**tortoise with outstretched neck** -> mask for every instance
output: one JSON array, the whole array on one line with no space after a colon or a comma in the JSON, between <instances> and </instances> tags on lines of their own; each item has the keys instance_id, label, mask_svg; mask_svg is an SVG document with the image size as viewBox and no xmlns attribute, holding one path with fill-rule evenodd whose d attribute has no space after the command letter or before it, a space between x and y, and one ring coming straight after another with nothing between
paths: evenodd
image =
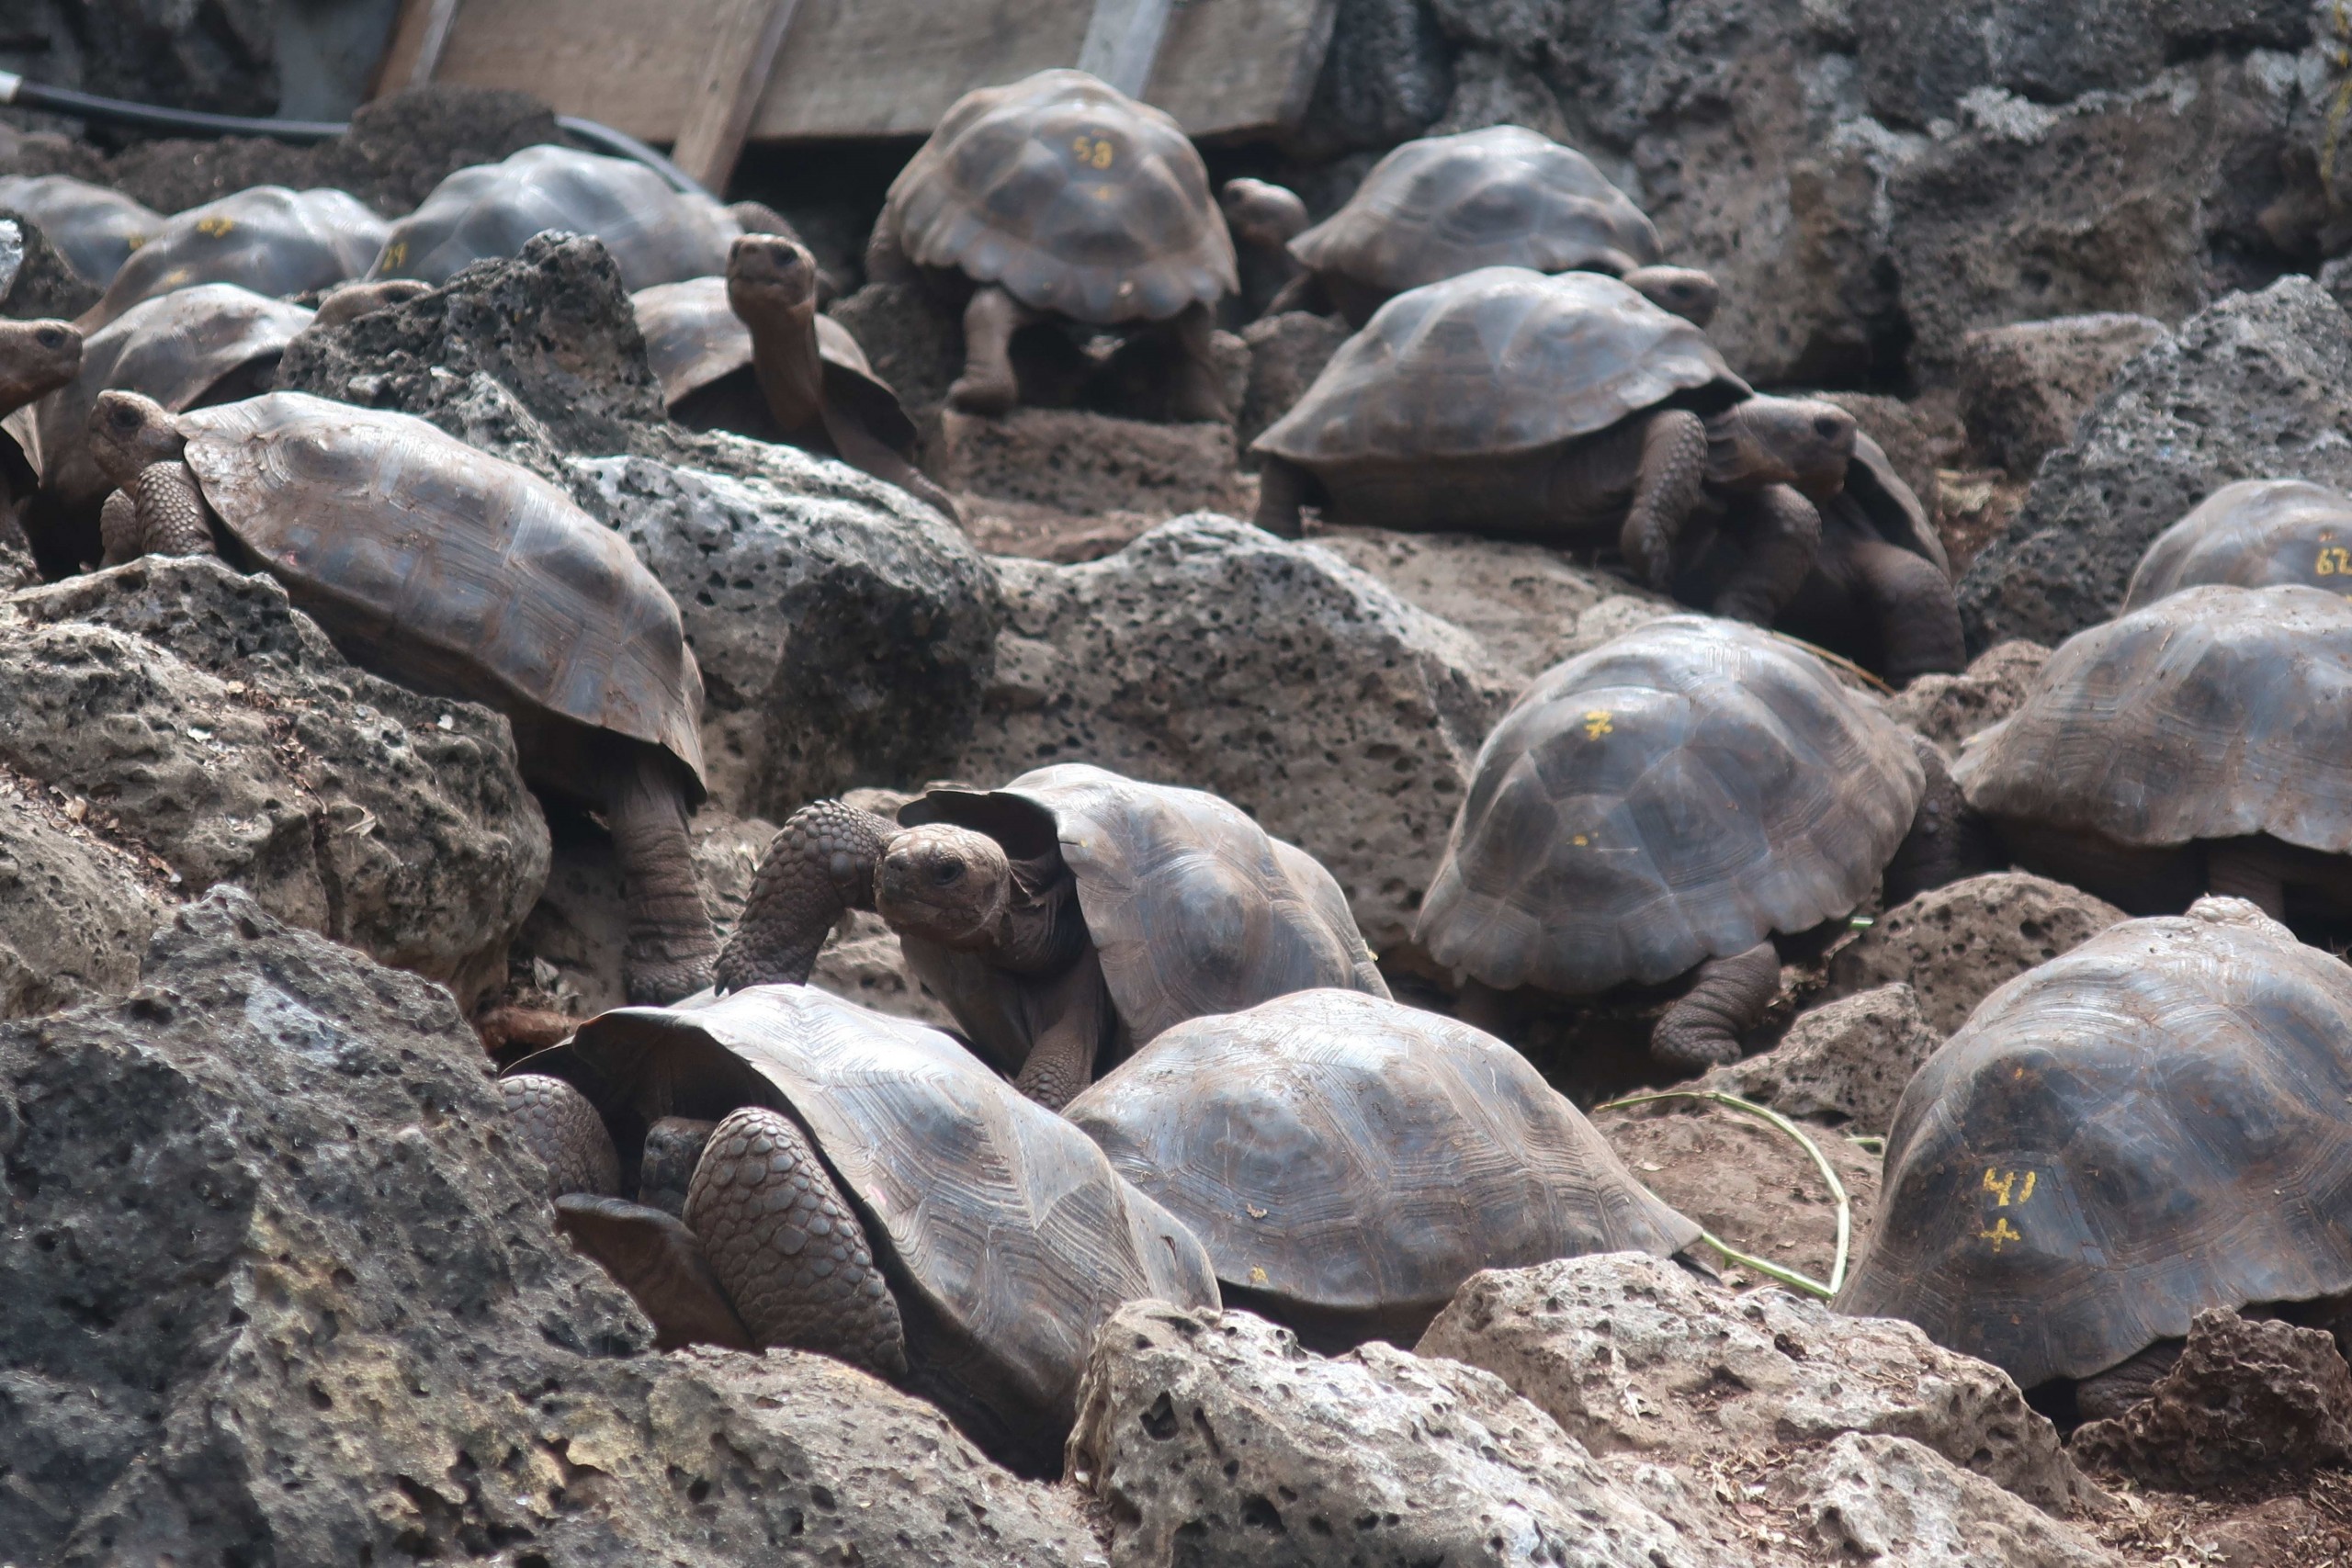
<instances>
[{"instance_id":1,"label":"tortoise with outstretched neck","mask_svg":"<svg viewBox=\"0 0 2352 1568\"><path fill-rule=\"evenodd\" d=\"M703 1341L738 1348L801 1348L860 1365L935 1402L998 1458L1032 1471L1054 1468L1075 1412L1076 1386L1096 1327L1129 1299L1216 1307L1218 1287L1200 1244L1185 1227L1123 1179L1085 1134L1016 1093L946 1034L799 986L763 986L696 1008L611 1011L583 1025L569 1043L527 1058L502 1083L523 1142L547 1161L561 1227L632 1292L667 1346ZM616 1198L629 1167L640 1203Z\"/></svg>"},{"instance_id":2,"label":"tortoise with outstretched neck","mask_svg":"<svg viewBox=\"0 0 2352 1568\"><path fill-rule=\"evenodd\" d=\"M2182 917L2122 922L1996 989L1905 1086L1885 1149L1880 1214L1871 1243L1834 1303L1840 1313L1908 1319L1939 1344L2001 1367L2025 1390L2069 1384L2078 1416L2119 1416L2163 1374L2200 1310L2262 1306L2283 1315L2338 1318L2352 1284L2352 969L2236 899L2206 898Z\"/></svg>"},{"instance_id":3,"label":"tortoise with outstretched neck","mask_svg":"<svg viewBox=\"0 0 2352 1568\"><path fill-rule=\"evenodd\" d=\"M1085 327L1164 330L1176 349L1168 406L1177 420L1217 420L1228 415L1211 351L1214 306L1238 287L1236 254L1198 153L1173 118L1083 72L1058 68L960 97L892 185L869 243L865 270L874 281L926 281L964 299L965 370L947 393L952 407L975 413L1003 414L1021 399L1011 351L1013 334L1026 327L1061 319Z\"/></svg>"},{"instance_id":4,"label":"tortoise with outstretched neck","mask_svg":"<svg viewBox=\"0 0 2352 1568\"><path fill-rule=\"evenodd\" d=\"M230 283L268 298L281 298L332 287L364 273L385 239L388 224L344 190L250 187L173 216L124 263L96 306L76 323L92 333L141 301L200 283Z\"/></svg>"},{"instance_id":5,"label":"tortoise with outstretched neck","mask_svg":"<svg viewBox=\"0 0 2352 1568\"><path fill-rule=\"evenodd\" d=\"M925 501L952 518L959 515L952 500L913 465L917 431L889 385L878 377L848 328L820 312L817 264L805 247L786 236L752 233L732 243L726 276L654 286L631 296L636 316L671 417L697 429L723 428L759 439L785 442L845 461Z\"/></svg>"},{"instance_id":6,"label":"tortoise with outstretched neck","mask_svg":"<svg viewBox=\"0 0 2352 1568\"><path fill-rule=\"evenodd\" d=\"M672 1000L707 985L717 945L691 859L686 815L704 795L699 724L702 685L674 601L622 541L538 476L467 446L419 419L285 391L175 416L148 398L113 390L98 397L90 424L94 454L122 490L107 510L108 558L218 552L272 573L353 660L414 687L484 702L510 717L526 776L539 789L583 801L604 812L623 872L630 926L624 958L628 994L637 1000Z\"/></svg>"},{"instance_id":7,"label":"tortoise with outstretched neck","mask_svg":"<svg viewBox=\"0 0 2352 1568\"><path fill-rule=\"evenodd\" d=\"M40 399L73 382L85 348L81 333L62 320L0 321L0 419L7 422L0 426L0 551L24 550L34 557L37 568L45 568L25 525L28 502L33 500L39 482L38 445L23 414Z\"/></svg>"},{"instance_id":8,"label":"tortoise with outstretched neck","mask_svg":"<svg viewBox=\"0 0 2352 1568\"><path fill-rule=\"evenodd\" d=\"M1815 559L1822 524L1812 499L1834 496L1843 484L1857 430L1851 416L1830 403L1754 395L1691 322L1664 311L1621 281L1584 272L1548 276L1521 267L1488 267L1397 295L1342 346L1296 405L1251 444L1262 461L1258 525L1286 538L1300 536L1302 505L1322 504L1329 521L1409 530L1501 534L1561 544L1614 544L1647 585L1669 592L1712 525L1739 536L1742 557L1708 602L1714 614L1767 625L1794 595Z\"/></svg>"},{"instance_id":9,"label":"tortoise with outstretched neck","mask_svg":"<svg viewBox=\"0 0 2352 1568\"><path fill-rule=\"evenodd\" d=\"M2137 915L2175 912L2206 891L2245 897L2278 919L2301 911L2352 916L2352 726L2344 694L2352 687L2352 605L2341 594L2301 586L2253 588L2210 584L2182 589L2067 639L2051 658L2015 712L1972 739L1953 771L1970 803L2024 864L2085 888Z\"/></svg>"},{"instance_id":10,"label":"tortoise with outstretched neck","mask_svg":"<svg viewBox=\"0 0 2352 1568\"><path fill-rule=\"evenodd\" d=\"M844 908L874 909L898 932L910 969L945 1004L978 1050L1015 1077L1022 1091L1057 1109L1091 1080L1098 1067L1188 1017L1236 1010L1294 990L1329 986L1387 994L1337 882L1309 854L1272 837L1230 803L1201 791L1140 783L1088 764L1061 764L1027 773L996 792L938 785L901 808L896 822L831 800L796 811L766 852L739 926L718 965L724 987L803 980Z\"/></svg>"},{"instance_id":11,"label":"tortoise with outstretched neck","mask_svg":"<svg viewBox=\"0 0 2352 1568\"><path fill-rule=\"evenodd\" d=\"M1637 1251L1668 1258L1698 1241L1700 1228L1644 1189L1591 1124L1510 1044L1453 1019L1358 992L1317 988L1278 998L1240 1012L1196 1018L1173 1026L1071 1101L1064 1115L1104 1148L1116 1170L1191 1229L1207 1249L1226 1301L1289 1325L1317 1349L1334 1354L1374 1337L1410 1346L1472 1274L1598 1252Z\"/></svg>"},{"instance_id":12,"label":"tortoise with outstretched neck","mask_svg":"<svg viewBox=\"0 0 2352 1568\"><path fill-rule=\"evenodd\" d=\"M1493 265L1521 267L1542 273L1590 272L1617 277L1662 308L1703 328L1713 319L1720 296L1714 280L1702 270L1661 265L1662 245L1647 217L1582 153L1523 126L1501 125L1407 141L1382 157L1339 211L1290 241L1289 250L1305 271L1272 301L1270 309L1337 310L1360 329L1385 301L1408 290Z\"/></svg>"},{"instance_id":13,"label":"tortoise with outstretched neck","mask_svg":"<svg viewBox=\"0 0 2352 1568\"><path fill-rule=\"evenodd\" d=\"M1734 1059L1777 991L1781 964L1772 937L1803 934L1861 904L1911 835L1928 790L1932 755L1842 684L1818 659L1783 638L1725 620L1673 615L1623 635L1538 675L1487 739L1416 926L1416 939L1438 963L1500 993L1526 987L1571 998L1688 978L1688 989L1656 1023L1650 1047L1662 1063L1683 1072ZM1958 868L1922 869L1915 893Z\"/></svg>"},{"instance_id":14,"label":"tortoise with outstretched neck","mask_svg":"<svg viewBox=\"0 0 2352 1568\"><path fill-rule=\"evenodd\" d=\"M2238 481L2222 487L2159 536L2144 554L2127 588L2122 609L2128 613L2183 589L2206 583L2256 588L2301 583L2340 595L2352 594L2352 497L2306 480L2274 479Z\"/></svg>"}]
</instances>

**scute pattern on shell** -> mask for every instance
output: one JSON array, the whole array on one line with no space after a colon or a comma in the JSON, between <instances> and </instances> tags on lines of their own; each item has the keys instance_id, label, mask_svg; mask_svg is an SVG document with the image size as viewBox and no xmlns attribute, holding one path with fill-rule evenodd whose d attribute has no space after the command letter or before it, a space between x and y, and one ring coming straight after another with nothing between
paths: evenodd
<instances>
[{"instance_id":1,"label":"scute pattern on shell","mask_svg":"<svg viewBox=\"0 0 2352 1568\"><path fill-rule=\"evenodd\" d=\"M1522 1267L1582 1253L1635 1250L1664 1258L1696 1241L1699 1227L1644 1190L1597 1131L1511 1047L1462 1022L1356 992L1321 989L1285 996L1237 1014L1197 1018L1175 1026L1073 1100L1064 1114L1104 1147L1114 1168L1193 1230L1223 1280L1333 1312L1441 1307L1478 1269Z\"/></svg>"},{"instance_id":2,"label":"scute pattern on shell","mask_svg":"<svg viewBox=\"0 0 2352 1568\"><path fill-rule=\"evenodd\" d=\"M1049 70L1008 85L974 91L954 104L923 147L892 184L880 223L895 231L908 258L921 265L960 269L980 282L999 284L1030 307L1098 324L1169 319L1195 302L1211 303L1238 288L1235 252L1198 153L1172 118L1075 70Z\"/></svg>"},{"instance_id":3,"label":"scute pattern on shell","mask_svg":"<svg viewBox=\"0 0 2352 1568\"><path fill-rule=\"evenodd\" d=\"M2222 487L2158 536L2143 558L2125 592L2124 610L2136 610L2188 586L2222 584L2255 588L2300 583L2340 594L2352 592L2352 497L2299 479L2241 480Z\"/></svg>"},{"instance_id":4,"label":"scute pattern on shell","mask_svg":"<svg viewBox=\"0 0 2352 1568\"><path fill-rule=\"evenodd\" d=\"M2352 1208L2352 1145L2343 1112L2352 1091L2352 968L2273 927L2165 917L2122 923L1996 989L1906 1086L1887 1147L1880 1220L1872 1244L1835 1304L1841 1313L1907 1318L1944 1346L1995 1362L2028 1389L2052 1377L2088 1377L2188 1328L2200 1308L2307 1299L2352 1289L2352 1243L2340 1221Z\"/></svg>"},{"instance_id":5,"label":"scute pattern on shell","mask_svg":"<svg viewBox=\"0 0 2352 1568\"><path fill-rule=\"evenodd\" d=\"M1793 644L1737 623L1688 615L1658 619L1539 675L1487 738L1416 930L1435 960L1502 989L1529 985L1577 996L1631 981L1661 983L1712 957L1736 955L1776 932L1796 933L1849 910L1866 896L1909 829L1926 784L1923 771L1905 734L1842 686L1818 660Z\"/></svg>"},{"instance_id":6,"label":"scute pattern on shell","mask_svg":"<svg viewBox=\"0 0 2352 1568\"><path fill-rule=\"evenodd\" d=\"M1590 434L1678 395L1713 389L1724 403L1748 394L1700 328L1662 310L1616 279L1581 272L1550 276L1518 267L1487 267L1399 294L1343 344L1295 407L1257 438L1252 447L1305 464L1510 455Z\"/></svg>"},{"instance_id":7,"label":"scute pattern on shell","mask_svg":"<svg viewBox=\"0 0 2352 1568\"><path fill-rule=\"evenodd\" d=\"M693 392L753 363L753 342L749 329L731 309L724 276L706 276L654 286L633 292L631 300L651 367L662 387L665 404L673 406ZM820 358L832 370L854 373L885 397L896 398L887 384L880 381L853 334L841 322L820 313L814 319Z\"/></svg>"},{"instance_id":8,"label":"scute pattern on shell","mask_svg":"<svg viewBox=\"0 0 2352 1568\"><path fill-rule=\"evenodd\" d=\"M582 1026L571 1044L530 1057L517 1069L572 1077L607 1116L625 1106L650 1119L668 1113L715 1119L748 1104L786 1112L800 1123L860 1209L871 1240L894 1257L901 1291L910 1283L955 1330L970 1337L1034 1410L1071 1419L1077 1379L1096 1326L1125 1301L1149 1298L1212 1307L1220 1302L1207 1257L1184 1226L1117 1176L1099 1148L1070 1124L1013 1090L946 1034L799 986L759 986L695 1009L628 1009L608 1012Z\"/></svg>"},{"instance_id":9,"label":"scute pattern on shell","mask_svg":"<svg viewBox=\"0 0 2352 1568\"><path fill-rule=\"evenodd\" d=\"M221 522L339 636L363 626L372 641L413 646L478 671L522 703L668 750L701 784L701 684L674 601L618 536L596 524L557 488L523 468L478 451L412 415L356 408L299 393L280 392L181 415L188 462Z\"/></svg>"},{"instance_id":10,"label":"scute pattern on shell","mask_svg":"<svg viewBox=\"0 0 2352 1568\"><path fill-rule=\"evenodd\" d=\"M107 288L129 258L166 223L164 217L119 191L64 175L0 175L0 208L21 212L33 220L80 276L101 290Z\"/></svg>"},{"instance_id":11,"label":"scute pattern on shell","mask_svg":"<svg viewBox=\"0 0 2352 1568\"><path fill-rule=\"evenodd\" d=\"M273 299L329 287L361 275L379 250L390 229L384 220L347 193L337 189L293 190L280 186L253 186L173 216L121 266L98 303L80 322L85 332L114 320L138 302L198 283L231 282Z\"/></svg>"},{"instance_id":12,"label":"scute pattern on shell","mask_svg":"<svg viewBox=\"0 0 2352 1568\"><path fill-rule=\"evenodd\" d=\"M1582 153L1522 126L1498 125L1477 130L1407 141L1382 157L1339 211L1290 242L1292 254L1313 271L1340 274L1384 291L1399 292L1490 265L1524 267L1546 274L1582 269L1615 275L1660 260L1659 238L1646 216Z\"/></svg>"},{"instance_id":13,"label":"scute pattern on shell","mask_svg":"<svg viewBox=\"0 0 2352 1568\"><path fill-rule=\"evenodd\" d=\"M191 286L135 304L86 339L76 379L40 399L28 412L10 418L12 428L28 424L33 439L25 446L40 470L44 487L69 508L96 504L112 487L90 455L87 437L90 413L100 391L121 389L148 396L175 413L193 409L235 371L271 364L313 319L313 311L229 283Z\"/></svg>"},{"instance_id":14,"label":"scute pattern on shell","mask_svg":"<svg viewBox=\"0 0 2352 1568\"><path fill-rule=\"evenodd\" d=\"M2336 594L2301 586L2259 588L2206 585L2183 590L2070 638L2053 654L2017 711L1971 741L1953 772L1973 807L1988 817L2051 829L2093 831L2119 844L2154 847L2265 833L2290 844L2334 854L2352 852L2352 771L2344 761L2352 743L2352 604Z\"/></svg>"},{"instance_id":15,"label":"scute pattern on shell","mask_svg":"<svg viewBox=\"0 0 2352 1568\"><path fill-rule=\"evenodd\" d=\"M709 197L678 192L652 170L635 162L548 145L526 148L497 164L459 168L436 186L416 210L391 226L368 276L417 278L438 286L473 262L515 255L532 236L553 229L595 237L611 256L631 291L660 284L725 273L729 247L741 231L736 220Z\"/></svg>"},{"instance_id":16,"label":"scute pattern on shell","mask_svg":"<svg viewBox=\"0 0 2352 1568\"><path fill-rule=\"evenodd\" d=\"M1237 807L1206 792L1135 781L1092 765L1071 763L1034 770L992 794L1028 801L1052 819L1110 992L1129 1036L1138 1046L1184 1019L1238 1010L1290 992L1330 986L1385 997L1387 990L1334 877L1307 853L1273 839ZM957 821L958 791L934 790L900 812L901 822Z\"/></svg>"}]
</instances>

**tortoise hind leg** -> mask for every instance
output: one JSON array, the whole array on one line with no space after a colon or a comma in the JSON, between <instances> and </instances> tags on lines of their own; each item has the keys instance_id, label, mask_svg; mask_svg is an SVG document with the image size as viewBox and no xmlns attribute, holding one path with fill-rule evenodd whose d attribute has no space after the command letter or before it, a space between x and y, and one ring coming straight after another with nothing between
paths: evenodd
<instances>
[{"instance_id":1,"label":"tortoise hind leg","mask_svg":"<svg viewBox=\"0 0 2352 1568\"><path fill-rule=\"evenodd\" d=\"M967 305L964 319L966 358L965 371L949 389L947 400L953 408L976 414L1001 415L1010 412L1019 400L1019 386L1010 355L1012 334L1038 318L1002 288L992 285L978 288Z\"/></svg>"},{"instance_id":2,"label":"tortoise hind leg","mask_svg":"<svg viewBox=\"0 0 2352 1568\"><path fill-rule=\"evenodd\" d=\"M1854 584L1880 633L1885 680L1899 688L1923 673L1959 672L1966 664L1965 649L1951 581L1932 561L1880 539L1863 539L1846 545L1854 563Z\"/></svg>"},{"instance_id":3,"label":"tortoise hind leg","mask_svg":"<svg viewBox=\"0 0 2352 1568\"><path fill-rule=\"evenodd\" d=\"M1814 566L1823 530L1819 513L1811 502L1790 487L1770 484L1745 499L1737 508L1737 519L1746 536L1743 562L1709 606L1714 615L1767 627L1795 597Z\"/></svg>"},{"instance_id":4,"label":"tortoise hind leg","mask_svg":"<svg viewBox=\"0 0 2352 1568\"><path fill-rule=\"evenodd\" d=\"M623 874L628 929L623 961L627 991L632 1003L663 1005L711 985L718 945L692 862L681 765L652 745L638 744L620 764L607 792L604 807Z\"/></svg>"},{"instance_id":5,"label":"tortoise hind leg","mask_svg":"<svg viewBox=\"0 0 2352 1568\"><path fill-rule=\"evenodd\" d=\"M1712 1066L1736 1060L1741 1053L1739 1036L1760 1021L1779 986L1780 964L1777 951L1769 940L1737 954L1708 960L1698 967L1693 987L1667 1010L1652 1032L1652 1053L1669 1068L1694 1073Z\"/></svg>"},{"instance_id":6,"label":"tortoise hind leg","mask_svg":"<svg viewBox=\"0 0 2352 1568\"><path fill-rule=\"evenodd\" d=\"M1213 354L1214 318L1208 305L1196 301L1172 319L1166 327L1178 353L1170 372L1169 415L1173 421L1187 423L1224 422L1231 417Z\"/></svg>"},{"instance_id":7,"label":"tortoise hind leg","mask_svg":"<svg viewBox=\"0 0 2352 1568\"><path fill-rule=\"evenodd\" d=\"M684 1216L754 1343L761 1348L787 1347L824 1354L894 1379L906 1375L906 1337L898 1307L878 1269L863 1226L797 1123L775 1110L747 1108L731 1112L714 1131L690 1188Z\"/></svg>"},{"instance_id":8,"label":"tortoise hind leg","mask_svg":"<svg viewBox=\"0 0 2352 1568\"><path fill-rule=\"evenodd\" d=\"M759 1348L737 1314L695 1235L678 1219L658 1210L614 1198L571 1193L556 1200L558 1228L627 1290L656 1328L655 1348L669 1350L699 1342L743 1351Z\"/></svg>"},{"instance_id":9,"label":"tortoise hind leg","mask_svg":"<svg viewBox=\"0 0 2352 1568\"><path fill-rule=\"evenodd\" d=\"M2185 1339L2162 1340L2111 1369L2078 1382L2075 1388L2076 1415L2084 1421L2120 1418L2128 1410L2152 1396L2156 1384L2169 1372L2186 1348Z\"/></svg>"},{"instance_id":10,"label":"tortoise hind leg","mask_svg":"<svg viewBox=\"0 0 2352 1568\"><path fill-rule=\"evenodd\" d=\"M805 983L835 920L848 908L875 908L875 874L888 841L899 831L894 823L834 799L805 806L789 818L765 852L736 930L718 963L718 982L729 991L762 984Z\"/></svg>"},{"instance_id":11,"label":"tortoise hind leg","mask_svg":"<svg viewBox=\"0 0 2352 1568\"><path fill-rule=\"evenodd\" d=\"M1260 475L1260 498L1253 520L1255 526L1280 538L1297 539L1304 536L1303 507L1320 502L1323 491L1309 471L1287 459L1268 454L1264 457Z\"/></svg>"},{"instance_id":12,"label":"tortoise hind leg","mask_svg":"<svg viewBox=\"0 0 2352 1568\"><path fill-rule=\"evenodd\" d=\"M498 1080L516 1138L548 1167L549 1198L573 1193L610 1196L619 1192L620 1174L617 1152L602 1119L582 1091L567 1081L542 1074L514 1074Z\"/></svg>"}]
</instances>

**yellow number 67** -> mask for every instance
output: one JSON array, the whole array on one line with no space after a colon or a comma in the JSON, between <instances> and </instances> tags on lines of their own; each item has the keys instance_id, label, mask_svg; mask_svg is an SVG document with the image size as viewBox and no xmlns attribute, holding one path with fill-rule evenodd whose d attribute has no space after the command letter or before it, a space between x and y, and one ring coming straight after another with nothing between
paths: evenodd
<instances>
[{"instance_id":1,"label":"yellow number 67","mask_svg":"<svg viewBox=\"0 0 2352 1568\"><path fill-rule=\"evenodd\" d=\"M1080 162L1099 170L1110 167L1115 157L1114 143L1107 137L1080 135L1072 143L1073 150Z\"/></svg>"},{"instance_id":2,"label":"yellow number 67","mask_svg":"<svg viewBox=\"0 0 2352 1568\"><path fill-rule=\"evenodd\" d=\"M2352 553L2340 547L2324 547L2319 549L2314 570L2317 575L2352 575Z\"/></svg>"}]
</instances>

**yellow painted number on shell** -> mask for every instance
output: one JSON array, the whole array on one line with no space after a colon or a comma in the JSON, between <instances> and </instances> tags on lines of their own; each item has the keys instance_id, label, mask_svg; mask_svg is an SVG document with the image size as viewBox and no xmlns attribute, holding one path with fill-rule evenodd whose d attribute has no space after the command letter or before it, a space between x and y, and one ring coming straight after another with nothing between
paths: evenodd
<instances>
[{"instance_id":1,"label":"yellow painted number on shell","mask_svg":"<svg viewBox=\"0 0 2352 1568\"><path fill-rule=\"evenodd\" d=\"M2030 1169L2021 1174L2013 1170L1996 1175L1995 1168L1986 1168L1981 1183L1983 1190L1995 1196L1997 1207L2021 1206L2032 1196L2038 1175L2036 1171Z\"/></svg>"},{"instance_id":2,"label":"yellow painted number on shell","mask_svg":"<svg viewBox=\"0 0 2352 1568\"><path fill-rule=\"evenodd\" d=\"M236 227L233 220L223 216L212 216L199 220L196 226L198 231L209 237L219 238L229 233Z\"/></svg>"},{"instance_id":3,"label":"yellow painted number on shell","mask_svg":"<svg viewBox=\"0 0 2352 1568\"><path fill-rule=\"evenodd\" d=\"M386 246L381 258L381 265L387 268L399 266L404 263L407 250L405 241L394 241Z\"/></svg>"},{"instance_id":4,"label":"yellow painted number on shell","mask_svg":"<svg viewBox=\"0 0 2352 1568\"><path fill-rule=\"evenodd\" d=\"M1589 710L1583 716L1583 724L1589 739L1596 739L1613 732L1612 714L1611 710Z\"/></svg>"},{"instance_id":5,"label":"yellow painted number on shell","mask_svg":"<svg viewBox=\"0 0 2352 1568\"><path fill-rule=\"evenodd\" d=\"M1263 1286L1270 1282L1266 1269L1259 1266L1252 1266L1250 1270L1250 1282L1254 1286Z\"/></svg>"},{"instance_id":6,"label":"yellow painted number on shell","mask_svg":"<svg viewBox=\"0 0 2352 1568\"><path fill-rule=\"evenodd\" d=\"M126 243L128 251L135 252L141 248L147 242L150 236L143 234L135 234L128 237Z\"/></svg>"},{"instance_id":7,"label":"yellow painted number on shell","mask_svg":"<svg viewBox=\"0 0 2352 1568\"><path fill-rule=\"evenodd\" d=\"M1979 1237L1991 1243L1992 1250L1997 1255L2007 1242L2023 1240L2022 1234L2012 1228L2007 1216L1999 1216L1993 1226L1979 1232Z\"/></svg>"},{"instance_id":8,"label":"yellow painted number on shell","mask_svg":"<svg viewBox=\"0 0 2352 1568\"><path fill-rule=\"evenodd\" d=\"M1097 133L1091 135L1082 134L1074 140L1071 148L1080 163L1098 170L1110 168L1116 157L1114 142L1108 138Z\"/></svg>"},{"instance_id":9,"label":"yellow painted number on shell","mask_svg":"<svg viewBox=\"0 0 2352 1568\"><path fill-rule=\"evenodd\" d=\"M2342 547L2324 547L2318 552L2314 568L2316 575L2342 575L2352 576L2352 553Z\"/></svg>"}]
</instances>

